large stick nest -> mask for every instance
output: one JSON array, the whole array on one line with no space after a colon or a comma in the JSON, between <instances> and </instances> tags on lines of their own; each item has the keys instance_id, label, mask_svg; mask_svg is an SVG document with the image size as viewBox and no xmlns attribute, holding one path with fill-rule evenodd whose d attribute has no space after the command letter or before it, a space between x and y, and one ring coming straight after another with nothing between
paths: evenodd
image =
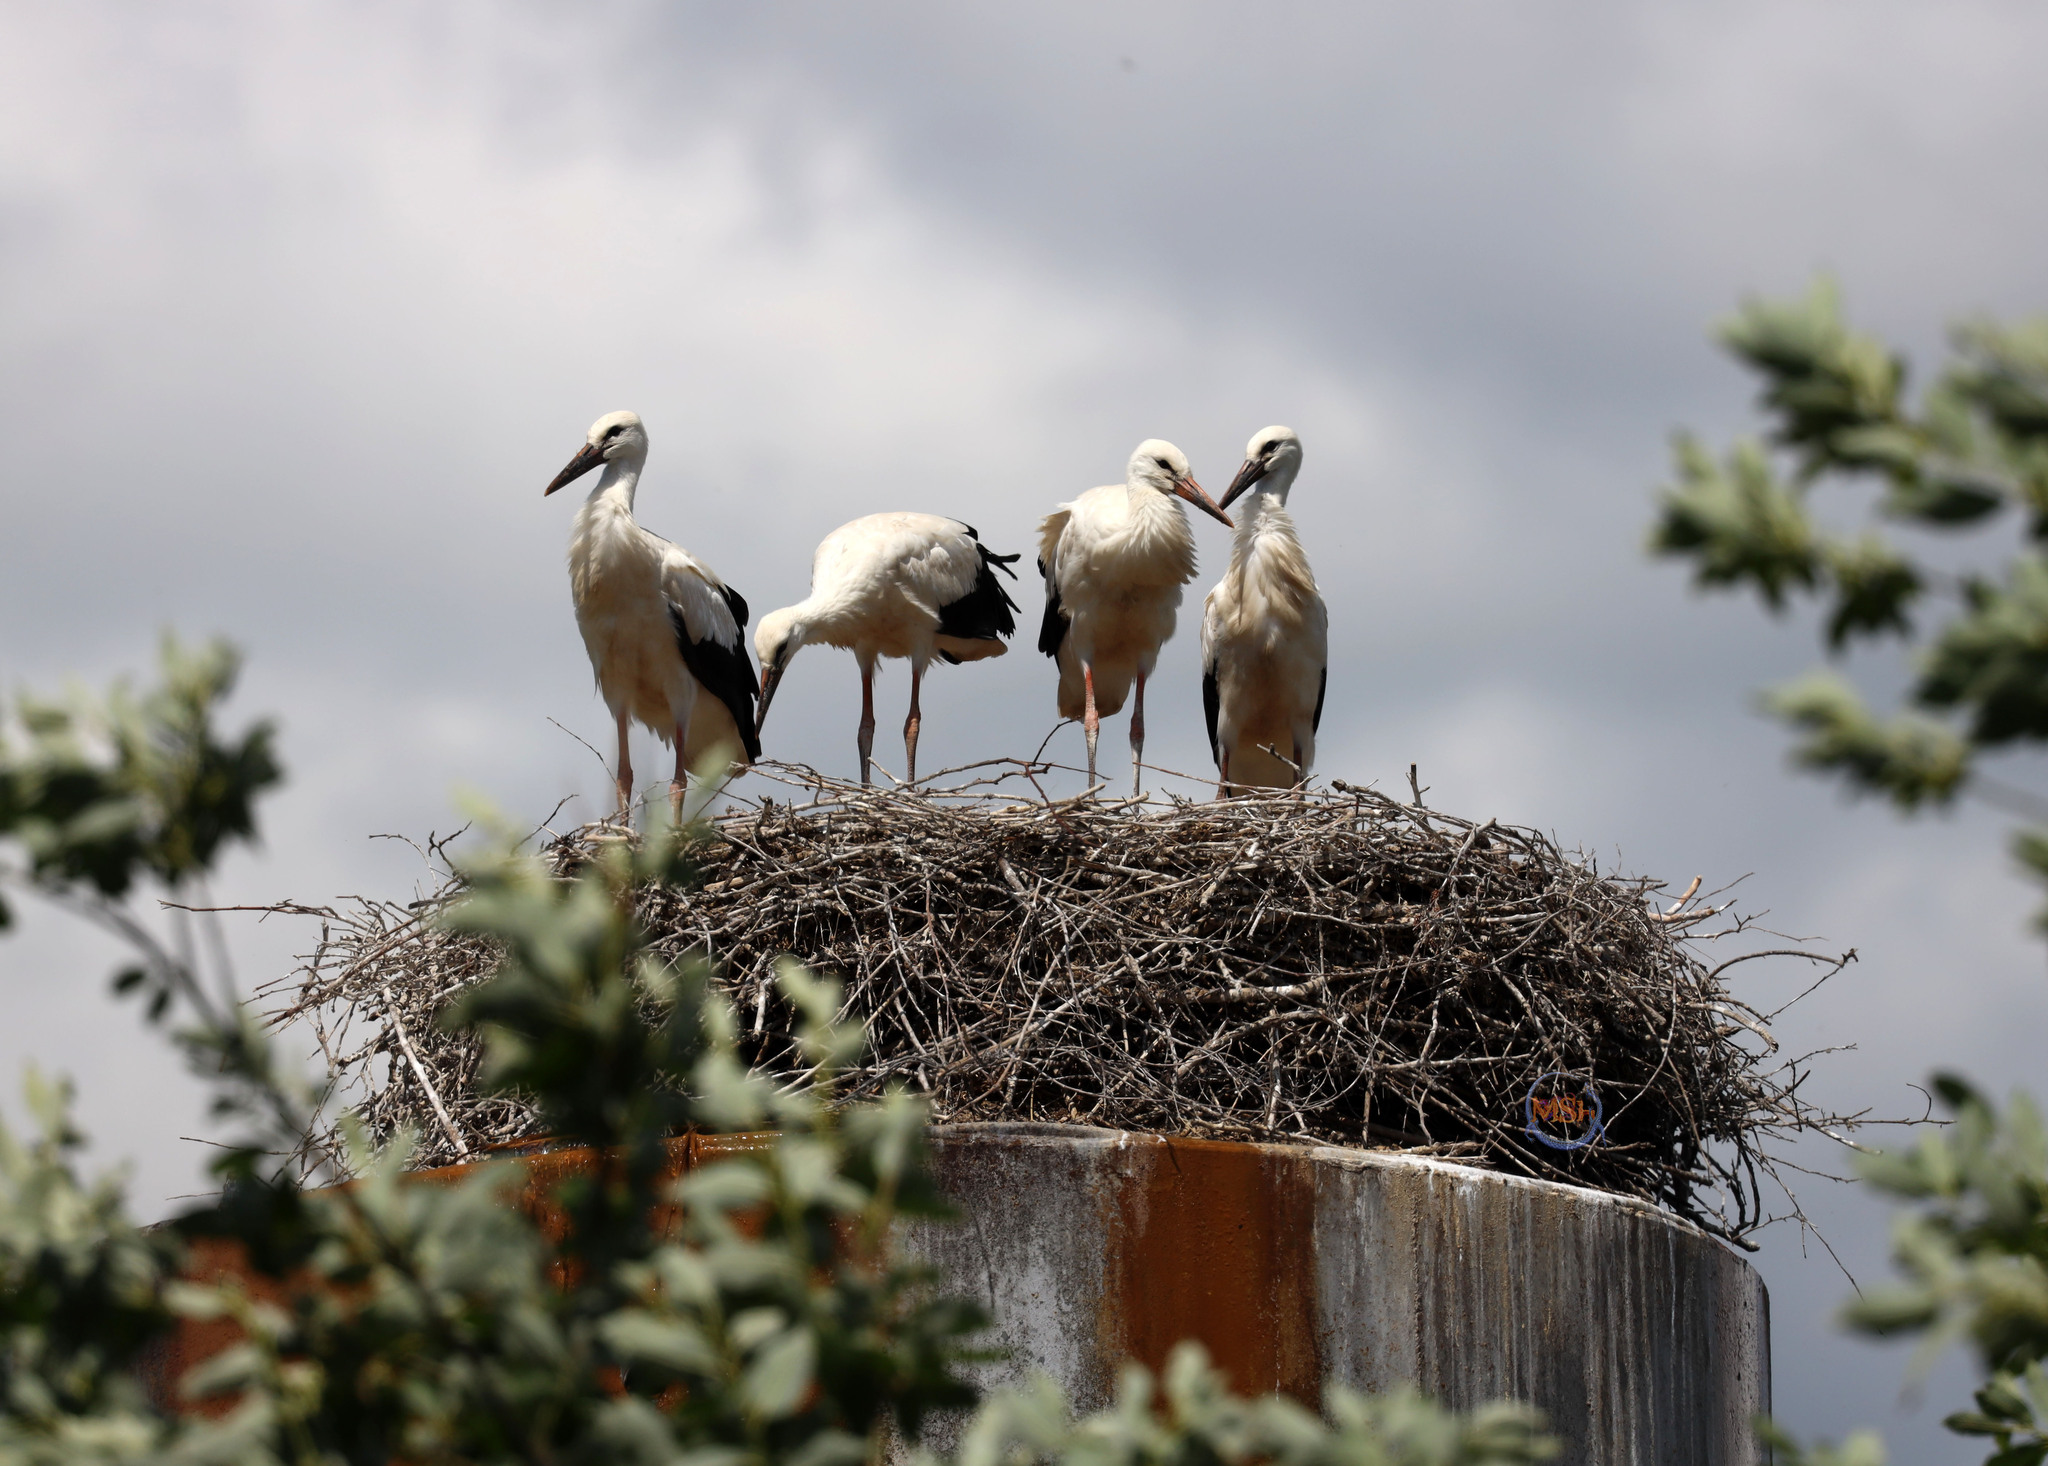
<instances>
[{"instance_id":1,"label":"large stick nest","mask_svg":"<svg viewBox=\"0 0 2048 1466\"><path fill-rule=\"evenodd\" d=\"M638 914L665 954L709 953L758 1067L796 1075L773 966L786 953L844 980L845 1012L868 1025L868 1060L839 1081L850 1100L899 1083L929 1096L935 1119L1062 1121L1174 1134L1399 1148L1645 1198L1733 1239L1762 1224L1779 1141L1844 1123L1801 1099L1805 1059L1780 1059L1765 1015L1729 992L1723 974L1751 956L1818 959L1800 951L1748 953L1710 965L1703 944L1741 933L1742 923L1651 878L1615 878L1535 830L1465 820L1358 788L1199 803L1016 799L1044 768L1012 761L941 792L869 789L778 765L756 771L796 797L737 803L715 821L701 888L646 890ZM311 1025L332 1076L376 1136L419 1130L422 1164L445 1163L530 1132L534 1116L518 1099L475 1093L480 1041L434 1022L454 994L489 975L497 956L486 941L446 933L431 918L462 891L454 879L424 902L296 909L322 917L322 941L300 972L272 986L274 1016ZM1590 1084L1604 1108L1604 1136L1579 1150L1551 1149L1528 1133L1526 1098L1541 1076L1573 1093ZM567 874L622 830L603 823L549 838L545 856Z\"/></svg>"}]
</instances>

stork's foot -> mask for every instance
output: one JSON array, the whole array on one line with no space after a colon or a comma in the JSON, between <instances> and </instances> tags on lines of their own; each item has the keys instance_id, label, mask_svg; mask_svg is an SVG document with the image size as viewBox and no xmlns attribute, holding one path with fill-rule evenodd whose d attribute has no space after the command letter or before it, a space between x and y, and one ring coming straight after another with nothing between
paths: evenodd
<instances>
[{"instance_id":1,"label":"stork's foot","mask_svg":"<svg viewBox=\"0 0 2048 1466\"><path fill-rule=\"evenodd\" d=\"M682 810L686 792L686 784L680 780L673 780L670 785L669 798L672 826L680 826Z\"/></svg>"}]
</instances>

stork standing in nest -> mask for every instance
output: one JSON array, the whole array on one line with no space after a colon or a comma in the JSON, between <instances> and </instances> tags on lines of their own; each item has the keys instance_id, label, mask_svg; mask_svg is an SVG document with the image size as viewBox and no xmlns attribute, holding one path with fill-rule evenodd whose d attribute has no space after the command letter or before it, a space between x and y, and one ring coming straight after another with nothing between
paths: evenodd
<instances>
[{"instance_id":1,"label":"stork standing in nest","mask_svg":"<svg viewBox=\"0 0 2048 1466\"><path fill-rule=\"evenodd\" d=\"M618 737L617 792L620 814L629 818L634 790L628 742L629 722L636 719L677 750L670 803L679 812L690 764L721 748L744 762L759 758L753 671L742 637L749 615L746 601L692 554L640 527L633 515L636 486L648 452L648 436L636 413L621 411L601 416L588 432L586 443L546 488L545 497L600 466L603 472L576 516L567 558L577 622L603 699L615 719Z\"/></svg>"},{"instance_id":2,"label":"stork standing in nest","mask_svg":"<svg viewBox=\"0 0 2048 1466\"><path fill-rule=\"evenodd\" d=\"M1233 522L1194 479L1186 456L1171 443L1151 438L1140 444L1129 460L1125 484L1093 488L1043 519L1038 564L1046 586L1046 604L1038 645L1059 667L1058 710L1061 717L1083 721L1090 785L1095 783L1099 718L1117 713L1136 685L1130 730L1135 795L1142 787L1144 687L1163 645L1173 634L1184 585L1197 573L1195 541L1180 499L1191 502L1230 528Z\"/></svg>"},{"instance_id":3,"label":"stork standing in nest","mask_svg":"<svg viewBox=\"0 0 2048 1466\"><path fill-rule=\"evenodd\" d=\"M1020 555L996 555L980 543L977 531L962 522L930 514L899 512L870 515L840 527L819 544L814 556L811 594L805 601L764 615L755 636L761 669L757 731L794 654L807 644L821 643L853 651L862 675L862 713L857 738L863 784L869 783L874 728L873 681L878 657L904 658L911 663L910 709L904 727L907 781L915 783L915 761L921 726L921 679L934 657L953 665L1002 655L1007 649L1003 639L1015 633L1014 605L994 572L1016 577L1009 567Z\"/></svg>"},{"instance_id":4,"label":"stork standing in nest","mask_svg":"<svg viewBox=\"0 0 2048 1466\"><path fill-rule=\"evenodd\" d=\"M1211 750L1219 772L1219 798L1249 786L1285 787L1301 784L1312 764L1326 688L1328 614L1285 503L1303 458L1300 440L1290 428L1272 425L1251 438L1245 461L1222 501L1226 508L1248 492L1252 496L1236 530L1230 567L1206 600L1202 633L1203 699Z\"/></svg>"}]
</instances>

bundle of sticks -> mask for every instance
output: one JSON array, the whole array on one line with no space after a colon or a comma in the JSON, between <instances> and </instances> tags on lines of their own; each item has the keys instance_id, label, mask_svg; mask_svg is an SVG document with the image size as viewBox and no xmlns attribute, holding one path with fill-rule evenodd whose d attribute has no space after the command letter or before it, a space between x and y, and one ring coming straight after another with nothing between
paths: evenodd
<instances>
[{"instance_id":1,"label":"bundle of sticks","mask_svg":"<svg viewBox=\"0 0 2048 1466\"><path fill-rule=\"evenodd\" d=\"M867 1055L835 1082L848 1102L899 1084L928 1097L934 1119L1063 1122L1183 1135L1394 1148L1642 1197L1734 1240L1770 1218L1785 1142L1856 1120L1815 1110L1800 1094L1810 1057L1781 1055L1766 1013L1736 997L1724 978L1753 959L1817 963L1822 979L1846 961L1792 948L1757 950L1745 922L1692 887L1676 897L1655 879L1609 875L1535 830L1464 819L1356 786L1213 801L1055 800L1039 794L1042 764L1000 760L904 789L864 788L791 766L761 765L748 783L783 790L731 805L711 822L699 883L642 890L638 915L669 957L708 956L756 1067L803 1084L772 973L786 954L842 981L845 1014L866 1023ZM456 1160L530 1133L535 1120L515 1096L477 1094L480 1039L436 1024L450 998L491 973L497 954L433 920L463 889L455 877L423 901L299 909L322 919L322 941L301 970L272 987L275 1017L311 1027L332 1076L375 1136L416 1129L425 1165ZM545 838L544 855L566 878L622 830L598 823Z\"/></svg>"}]
</instances>

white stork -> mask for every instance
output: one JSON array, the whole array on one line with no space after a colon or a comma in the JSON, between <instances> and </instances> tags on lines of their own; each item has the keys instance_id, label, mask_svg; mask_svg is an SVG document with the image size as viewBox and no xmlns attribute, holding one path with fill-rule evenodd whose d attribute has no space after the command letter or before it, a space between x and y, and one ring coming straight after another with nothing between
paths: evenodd
<instances>
[{"instance_id":1,"label":"white stork","mask_svg":"<svg viewBox=\"0 0 2048 1466\"><path fill-rule=\"evenodd\" d=\"M915 759L921 724L920 695L922 677L934 656L953 664L1001 656L1007 649L1002 639L1014 634L1016 606L994 575L996 568L1015 579L1008 567L1019 555L998 556L981 544L975 529L959 521L924 513L898 512L869 515L838 528L821 542L814 555L810 597L764 616L755 635L761 670L757 731L794 654L807 644L822 643L854 652L862 678L862 716L858 732L862 784L869 783L874 726L873 681L877 657L905 658L911 662L910 709L904 728L907 781L915 783Z\"/></svg>"},{"instance_id":2,"label":"white stork","mask_svg":"<svg viewBox=\"0 0 2048 1466\"><path fill-rule=\"evenodd\" d=\"M1132 453L1125 484L1094 488L1047 516L1041 524L1038 564L1046 585L1046 605L1038 645L1059 667L1058 709L1061 717L1084 722L1090 784L1094 784L1099 717L1119 712L1135 680L1131 735L1135 794L1141 786L1144 687L1162 646L1172 635L1184 585L1197 572L1193 532L1175 496L1190 501L1229 527L1233 522L1195 481L1185 455L1171 443L1149 438Z\"/></svg>"},{"instance_id":3,"label":"white stork","mask_svg":"<svg viewBox=\"0 0 2048 1466\"><path fill-rule=\"evenodd\" d=\"M547 496L601 465L604 470L576 517L567 557L576 617L603 699L616 720L618 738L617 790L621 815L630 815L633 787L628 741L629 720L636 719L677 750L671 804L679 810L690 762L722 747L750 761L761 754L753 716L754 683L743 634L749 614L745 600L693 555L638 526L633 516L635 489L648 452L648 437L638 415L620 410L602 417L590 428L586 443L543 492Z\"/></svg>"},{"instance_id":4,"label":"white stork","mask_svg":"<svg viewBox=\"0 0 2048 1466\"><path fill-rule=\"evenodd\" d=\"M1328 614L1285 504L1303 457L1299 438L1290 428L1271 425L1251 438L1245 461L1221 503L1227 507L1249 491L1253 496L1236 532L1228 571L1206 599L1202 638L1204 708L1212 754L1219 772L1219 797L1249 786L1288 787L1301 783L1313 761L1326 684Z\"/></svg>"}]
</instances>

